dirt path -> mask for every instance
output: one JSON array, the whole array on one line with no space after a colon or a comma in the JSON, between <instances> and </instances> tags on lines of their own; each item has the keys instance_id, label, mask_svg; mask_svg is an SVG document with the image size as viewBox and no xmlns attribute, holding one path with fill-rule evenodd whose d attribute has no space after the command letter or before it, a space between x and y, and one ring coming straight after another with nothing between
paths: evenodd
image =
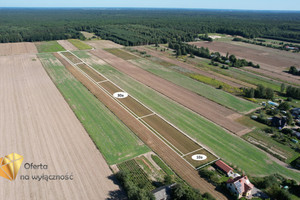
<instances>
[{"instance_id":1,"label":"dirt path","mask_svg":"<svg viewBox=\"0 0 300 200\"><path fill-rule=\"evenodd\" d=\"M300 78L296 77L284 72L287 68L294 65L298 67L300 62L300 58L299 54L294 54L290 52L286 52L278 50L267 48L262 48L258 46L255 46L247 44L240 45L238 44L233 44L221 42L192 42L188 44L197 45L195 46L208 48L212 51L217 51L224 55L228 52L229 54L233 54L239 58L244 58L255 63L256 64L260 64L261 69L254 69L257 71L268 76L277 78L297 84L300 84Z\"/></svg>"},{"instance_id":2,"label":"dirt path","mask_svg":"<svg viewBox=\"0 0 300 200\"><path fill-rule=\"evenodd\" d=\"M160 139L120 105L88 79L80 72L77 70L61 57L57 53L55 56L59 59L74 76L81 82L104 104L127 126L143 141L155 152L182 178L186 181L192 186L198 189L202 192L208 192L212 194L216 199L227 199L224 195L216 191L214 187L199 176L197 171L186 162Z\"/></svg>"},{"instance_id":3,"label":"dirt path","mask_svg":"<svg viewBox=\"0 0 300 200\"><path fill-rule=\"evenodd\" d=\"M127 74L140 82L150 87L173 100L212 121L230 131L238 135L243 134L247 132L248 128L234 121L231 116L240 117L237 113L214 102L213 102L186 89L161 78L150 73L122 59L111 54L106 51L98 49L90 52L95 55L125 74Z\"/></svg>"},{"instance_id":4,"label":"dirt path","mask_svg":"<svg viewBox=\"0 0 300 200\"><path fill-rule=\"evenodd\" d=\"M245 87L245 86L229 80L215 74L213 74L195 67L189 64L184 63L177 60L172 59L165 56L159 52L157 51L151 50L147 48L143 47L134 47L134 49L136 49L140 51L146 51L149 55L160 58L160 59L173 64L180 67L184 68L196 73L212 78L225 83L234 87L240 88L241 87Z\"/></svg>"},{"instance_id":5,"label":"dirt path","mask_svg":"<svg viewBox=\"0 0 300 200\"><path fill-rule=\"evenodd\" d=\"M106 162L100 153L96 148L89 136L49 77L38 59L35 55L20 55L12 56L0 57L0 139L0 157L13 153L17 153L23 156L24 160L16 180L12 182L4 178L0 177L0 193L1 199L11 200L16 199L46 199L50 200L61 199L72 199L76 200L87 199L104 199L110 197L110 192L115 193L120 189L109 177L113 175ZM39 181L33 180L20 180L21 175L43 175L73 175L73 180L43 180ZM24 163L32 163L36 165L48 165L48 169L24 169Z\"/></svg>"},{"instance_id":6,"label":"dirt path","mask_svg":"<svg viewBox=\"0 0 300 200\"><path fill-rule=\"evenodd\" d=\"M57 42L64 48L67 50L71 51L76 50L78 50L78 48L76 47L71 43L67 40L58 40Z\"/></svg>"}]
</instances>

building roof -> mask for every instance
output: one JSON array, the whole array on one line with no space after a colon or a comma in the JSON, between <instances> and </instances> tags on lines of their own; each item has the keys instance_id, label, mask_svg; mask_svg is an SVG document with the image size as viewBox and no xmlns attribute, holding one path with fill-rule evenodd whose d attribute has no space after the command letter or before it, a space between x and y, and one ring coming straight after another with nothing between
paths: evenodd
<instances>
[{"instance_id":1,"label":"building roof","mask_svg":"<svg viewBox=\"0 0 300 200\"><path fill-rule=\"evenodd\" d=\"M233 179L230 178L227 182L229 185L230 183L234 184L234 185L236 189L239 193L239 194L243 194L248 192L248 191L253 189L254 185L250 183L250 182L247 176L239 176L241 177L237 177Z\"/></svg>"},{"instance_id":2,"label":"building roof","mask_svg":"<svg viewBox=\"0 0 300 200\"><path fill-rule=\"evenodd\" d=\"M171 189L175 184L170 184L172 185L164 186L160 187L152 191L152 193L154 196L156 200L163 200L170 199Z\"/></svg>"},{"instance_id":3,"label":"building roof","mask_svg":"<svg viewBox=\"0 0 300 200\"><path fill-rule=\"evenodd\" d=\"M221 160L217 160L219 161L215 162L216 167L217 166L222 170L227 173L233 170L232 168L222 161Z\"/></svg>"}]
</instances>

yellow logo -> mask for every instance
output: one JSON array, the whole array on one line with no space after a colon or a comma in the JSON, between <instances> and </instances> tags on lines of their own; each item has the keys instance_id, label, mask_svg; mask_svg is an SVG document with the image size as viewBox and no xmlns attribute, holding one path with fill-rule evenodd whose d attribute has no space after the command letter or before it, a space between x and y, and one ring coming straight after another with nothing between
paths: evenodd
<instances>
[{"instance_id":1,"label":"yellow logo","mask_svg":"<svg viewBox=\"0 0 300 200\"><path fill-rule=\"evenodd\" d=\"M15 153L12 153L2 158L0 158L0 176L1 176L12 181L15 180L22 163L23 159L23 156L20 155Z\"/></svg>"}]
</instances>

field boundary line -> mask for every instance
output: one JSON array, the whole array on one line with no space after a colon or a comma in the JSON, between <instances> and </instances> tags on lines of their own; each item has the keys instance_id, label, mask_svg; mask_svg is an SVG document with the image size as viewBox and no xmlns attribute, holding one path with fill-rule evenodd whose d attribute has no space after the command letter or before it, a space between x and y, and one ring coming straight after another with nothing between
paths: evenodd
<instances>
[{"instance_id":1,"label":"field boundary line","mask_svg":"<svg viewBox=\"0 0 300 200\"><path fill-rule=\"evenodd\" d=\"M183 153L177 148L168 140L164 137L156 130L142 119L144 117L148 117L146 116L138 117L138 115L136 114L130 109L117 99L112 96L109 92L90 77L75 64L71 61L68 58L67 61L71 64L78 70L82 73L90 80L108 95L119 104L139 121L148 129L153 133L162 141L187 162L190 166L196 169L196 168L183 157L182 157ZM170 125L178 131L194 142L201 147L203 147L201 149L205 149L206 151L214 156L218 159L220 159L219 157L207 149L202 145L198 142L189 136L174 125L168 121L148 107L131 95L128 96L130 96L139 103L152 112L154 113L150 114L151 115L156 115L162 119L165 122ZM124 92L127 92L124 90L98 71L92 67L72 52L68 50L67 52L68 52L74 56L81 61L82 61L82 63L86 65L98 74L102 76L107 79L104 81L108 81ZM62 57L66 58L63 54ZM188 154L191 153L190 151ZM182 155L178 154L181 153Z\"/></svg>"},{"instance_id":2,"label":"field boundary line","mask_svg":"<svg viewBox=\"0 0 300 200\"><path fill-rule=\"evenodd\" d=\"M147 127L147 125L142 122L144 120L140 119L142 120L137 119L137 117L132 113L128 110L126 109L126 105L125 107L122 107L139 122L151 132L160 140L166 145L179 156L181 157L181 155L170 146L172 145L165 142L169 140L163 141L165 140L161 139L165 137L160 138L155 132L157 131L151 127L152 126ZM117 101L117 99L113 98L111 94L109 93L92 79L84 72L76 66L68 59L64 56L60 54L58 55L60 55L65 59L74 67L87 78L106 94L112 99L116 102L122 106L123 106L121 102ZM184 161L189 164L192 168L196 170L196 168L189 163L186 159L183 158ZM150 127L154 130L151 130L149 127ZM139 139L142 141L144 140ZM175 149L177 149L176 146ZM180 150L179 152L181 152Z\"/></svg>"},{"instance_id":3,"label":"field boundary line","mask_svg":"<svg viewBox=\"0 0 300 200\"><path fill-rule=\"evenodd\" d=\"M204 149L203 146L202 148L192 151L186 154L182 155L182 157L184 157L197 151Z\"/></svg>"},{"instance_id":4,"label":"field boundary line","mask_svg":"<svg viewBox=\"0 0 300 200\"><path fill-rule=\"evenodd\" d=\"M86 77L96 85L108 95L118 103L126 110L129 112L136 118L138 117L135 113L130 110L130 109L117 99L113 98L111 94L104 88L100 85L87 74L82 70L78 67L71 61L63 55L61 53L60 55L64 58L73 66Z\"/></svg>"},{"instance_id":5,"label":"field boundary line","mask_svg":"<svg viewBox=\"0 0 300 200\"><path fill-rule=\"evenodd\" d=\"M198 167L194 169L198 170L207 166L221 159L219 158L215 160L214 160L199 167Z\"/></svg>"},{"instance_id":6,"label":"field boundary line","mask_svg":"<svg viewBox=\"0 0 300 200\"><path fill-rule=\"evenodd\" d=\"M131 95L130 95L132 98L141 104L146 108L157 115L159 117L165 121L167 123L180 132L186 136L194 142L205 149L207 151L216 157L218 158L220 157L213 153L197 141L185 133L173 124L168 121L163 117L151 109L147 106ZM73 53L69 51L72 54L82 61L88 66L94 70L95 72L104 77L110 82L121 90L123 90L125 93L126 91L121 88L121 87L117 85L105 76L95 69L89 65L84 61ZM179 104L180 105L186 108L184 105ZM198 115L197 113L193 111L194 113ZM217 124L215 123L211 121L212 123ZM206 118L202 116L202 117L206 119ZM177 105L178 103L176 101ZM220 126L220 127L224 128L221 126Z\"/></svg>"},{"instance_id":7,"label":"field boundary line","mask_svg":"<svg viewBox=\"0 0 300 200\"><path fill-rule=\"evenodd\" d=\"M153 113L140 117L138 117L138 119L142 119L147 117L155 115L156 113L153 112Z\"/></svg>"},{"instance_id":8,"label":"field boundary line","mask_svg":"<svg viewBox=\"0 0 300 200\"><path fill-rule=\"evenodd\" d=\"M110 80L105 80L97 82L97 84L98 84L109 81Z\"/></svg>"}]
</instances>

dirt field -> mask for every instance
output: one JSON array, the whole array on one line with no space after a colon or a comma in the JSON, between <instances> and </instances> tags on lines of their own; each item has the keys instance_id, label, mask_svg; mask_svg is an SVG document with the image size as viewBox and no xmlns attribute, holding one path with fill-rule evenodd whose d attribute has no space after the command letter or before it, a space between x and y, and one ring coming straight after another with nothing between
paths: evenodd
<instances>
[{"instance_id":1,"label":"dirt field","mask_svg":"<svg viewBox=\"0 0 300 200\"><path fill-rule=\"evenodd\" d=\"M168 141L176 147L182 154L186 154L188 153L196 150L202 148L201 146L191 140L186 136L176 129L166 122L162 120L159 116L155 115L151 115L142 119Z\"/></svg>"},{"instance_id":2,"label":"dirt field","mask_svg":"<svg viewBox=\"0 0 300 200\"><path fill-rule=\"evenodd\" d=\"M77 48L67 40L58 40L57 42L64 48L67 50L71 51L76 50L78 50L78 48Z\"/></svg>"},{"instance_id":3,"label":"dirt field","mask_svg":"<svg viewBox=\"0 0 300 200\"><path fill-rule=\"evenodd\" d=\"M167 62L171 63L175 65L189 70L196 73L212 78L225 83L234 87L240 88L241 87L245 87L244 85L240 84L224 78L224 77L202 70L191 65L181 62L177 60L172 59L165 56L164 56L162 52L155 51L144 47L134 47L134 49L136 49L140 51L146 51L147 53L148 54L163 60Z\"/></svg>"},{"instance_id":4,"label":"dirt field","mask_svg":"<svg viewBox=\"0 0 300 200\"><path fill-rule=\"evenodd\" d=\"M194 152L194 153L186 155L184 158L189 162L196 168L201 166L201 165L209 163L214 161L218 158L213 155L209 153L208 152L207 150L203 149L199 150ZM192 159L192 156L197 154L206 155L207 157L208 158L202 161L196 161Z\"/></svg>"},{"instance_id":5,"label":"dirt field","mask_svg":"<svg viewBox=\"0 0 300 200\"><path fill-rule=\"evenodd\" d=\"M93 94L113 112L116 116L134 132L155 152L164 159L165 162L180 176L192 186L198 189L203 192L207 192L211 193L214 197L221 200L226 199L224 195L215 190L214 186L208 183L198 175L197 171L180 157L179 155L172 150L155 135L141 123L133 116L128 113L121 105L114 101L105 93L93 83L87 79L84 75L77 70L66 61L61 58L57 53L56 55L72 74L90 90Z\"/></svg>"},{"instance_id":6,"label":"dirt field","mask_svg":"<svg viewBox=\"0 0 300 200\"><path fill-rule=\"evenodd\" d=\"M300 57L295 54L290 52L286 52L279 50L271 49L249 44L239 44L241 43L233 44L221 42L193 42L189 44L193 44L201 47L201 46L209 48L212 51L218 51L224 55L228 52L235 55L240 58L244 58L250 61L252 61L256 64L260 64L261 68L255 70L261 73L281 79L285 81L288 81L293 83L300 84L300 78L296 77L284 72L288 67L293 66L300 67Z\"/></svg>"},{"instance_id":7,"label":"dirt field","mask_svg":"<svg viewBox=\"0 0 300 200\"><path fill-rule=\"evenodd\" d=\"M81 60L80 60L72 55L70 52L62 52L62 54L72 62L75 64L77 64L81 63Z\"/></svg>"},{"instance_id":8,"label":"dirt field","mask_svg":"<svg viewBox=\"0 0 300 200\"><path fill-rule=\"evenodd\" d=\"M135 79L159 92L179 103L201 115L225 128L238 135L243 134L249 130L246 127L232 120L232 116L238 117L237 113L214 102L213 102L186 89L156 76L130 63L107 52L99 49L90 52L105 61L123 73L127 74Z\"/></svg>"},{"instance_id":9,"label":"dirt field","mask_svg":"<svg viewBox=\"0 0 300 200\"><path fill-rule=\"evenodd\" d=\"M0 44L0 56L12 55L27 54L34 54L38 53L35 45L32 43L22 42L24 43L4 43Z\"/></svg>"},{"instance_id":10,"label":"dirt field","mask_svg":"<svg viewBox=\"0 0 300 200\"><path fill-rule=\"evenodd\" d=\"M47 74L38 59L35 55L20 55L16 56L10 56L0 57L0 125L1 129L0 136L1 140L0 151L2 157L11 153L18 153L24 157L17 179L13 182L0 177L0 195L2 199L12 200L15 199L46 199L50 200L59 199L105 199L110 197L109 193L119 190L119 187L109 178L112 174L104 159L64 99ZM20 180L21 175L43 175L73 175L74 180L43 180L39 181L35 180ZM24 163L32 163L36 165L48 165L48 169L25 169Z\"/></svg>"},{"instance_id":11,"label":"dirt field","mask_svg":"<svg viewBox=\"0 0 300 200\"><path fill-rule=\"evenodd\" d=\"M90 76L97 82L103 81L107 79L102 76L96 73L86 65L84 64L78 64L77 66L86 73Z\"/></svg>"},{"instance_id":12,"label":"dirt field","mask_svg":"<svg viewBox=\"0 0 300 200\"><path fill-rule=\"evenodd\" d=\"M115 43L109 40L92 40L90 41L83 41L87 44L95 48L96 49L102 49L117 48L123 48L123 46Z\"/></svg>"}]
</instances>

